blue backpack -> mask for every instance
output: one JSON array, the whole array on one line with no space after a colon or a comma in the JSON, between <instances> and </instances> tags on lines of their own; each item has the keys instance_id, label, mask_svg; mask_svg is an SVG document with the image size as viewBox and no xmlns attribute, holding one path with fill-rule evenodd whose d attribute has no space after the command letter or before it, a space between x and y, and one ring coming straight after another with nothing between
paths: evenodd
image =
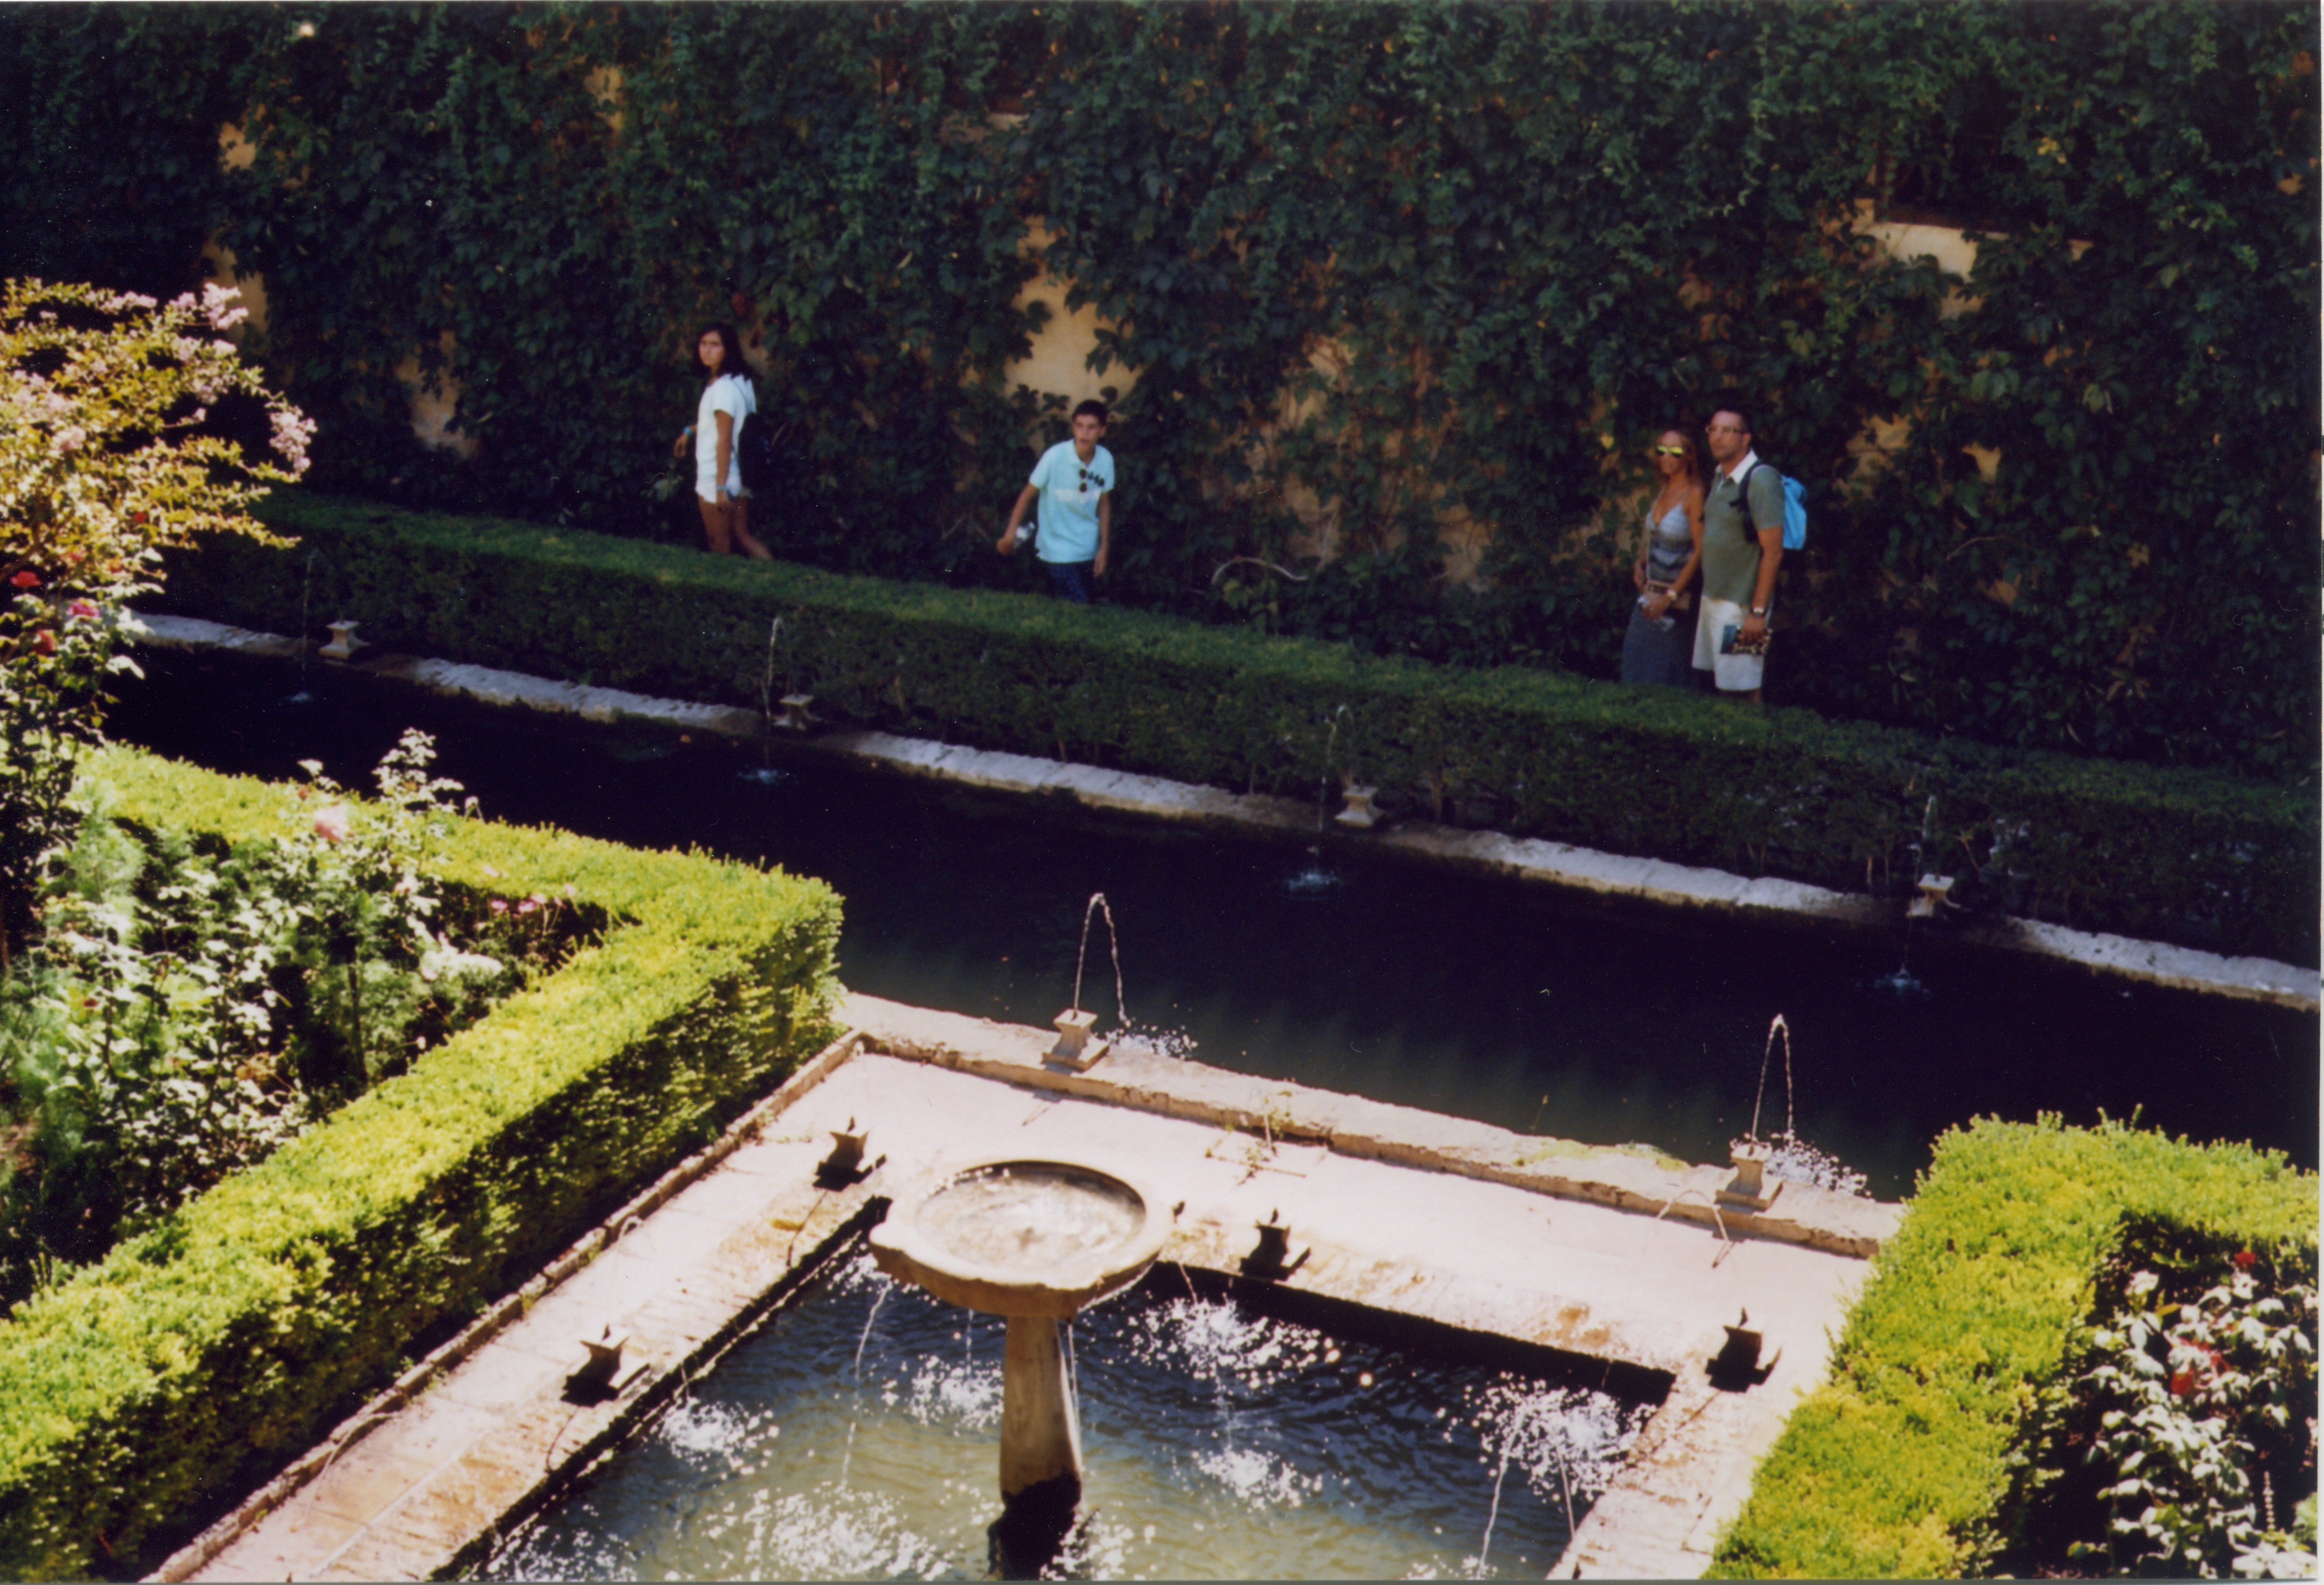
<instances>
[{"instance_id":1,"label":"blue backpack","mask_svg":"<svg viewBox=\"0 0 2324 1585\"><path fill-rule=\"evenodd\" d=\"M1784 518L1782 546L1786 552L1803 549L1807 530L1807 516L1804 503L1804 485L1794 477L1779 475L1783 487ZM1739 501L1743 507L1743 532L1747 543L1754 541L1757 535L1751 525L1748 504L1748 490L1751 478L1761 468L1771 465L1756 461L1740 481Z\"/></svg>"}]
</instances>

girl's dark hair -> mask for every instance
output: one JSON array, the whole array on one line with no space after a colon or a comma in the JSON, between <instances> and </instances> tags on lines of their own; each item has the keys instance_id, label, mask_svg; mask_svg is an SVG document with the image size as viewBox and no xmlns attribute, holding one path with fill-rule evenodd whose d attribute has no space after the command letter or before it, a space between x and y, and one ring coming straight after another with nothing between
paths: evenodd
<instances>
[{"instance_id":1,"label":"girl's dark hair","mask_svg":"<svg viewBox=\"0 0 2324 1585\"><path fill-rule=\"evenodd\" d=\"M749 382L752 373L743 355L743 344L738 332L732 324L718 322L703 326L696 335L696 366L705 374L706 384L724 375L733 374ZM722 359L719 368L709 369L702 362L697 346L701 338L715 331L722 338Z\"/></svg>"}]
</instances>

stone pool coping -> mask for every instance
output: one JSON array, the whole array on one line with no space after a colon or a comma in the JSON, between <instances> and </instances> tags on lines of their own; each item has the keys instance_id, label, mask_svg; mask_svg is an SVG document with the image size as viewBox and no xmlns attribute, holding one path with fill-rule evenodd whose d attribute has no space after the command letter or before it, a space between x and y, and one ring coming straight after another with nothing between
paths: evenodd
<instances>
[{"instance_id":1,"label":"stone pool coping","mask_svg":"<svg viewBox=\"0 0 2324 1585\"><path fill-rule=\"evenodd\" d=\"M1587 892L1660 904L1785 917L1857 928L1895 929L1902 911L1892 902L1772 877L1749 878L1713 869L1414 820L1400 820L1362 839L1411 856ZM831 728L795 740L794 746L893 770L994 792L1062 793L1092 809L1276 834L1313 835L1317 811L1305 802L997 751L988 751L869 730ZM2310 1013L2319 1010L2319 973L2263 957L2229 957L2181 946L2010 917L1949 922L1946 936L1982 947L2074 963L2092 970L2163 987L2264 1002ZM547 680L511 672L397 653L337 664L444 695L606 723L632 721L744 740L762 740L769 731L759 712ZM293 660L314 652L299 639L182 616L138 616L139 637L159 646Z\"/></svg>"},{"instance_id":2,"label":"stone pool coping","mask_svg":"<svg viewBox=\"0 0 2324 1585\"><path fill-rule=\"evenodd\" d=\"M1784 1189L1775 1216L1714 1223L1669 1199L1725 1173L1511 1135L1491 1126L1125 1051L1079 1074L1041 1061L1050 1033L853 995L843 1010L850 1032L750 1112L347 1420L294 1465L162 1565L156 1580L438 1578L478 1565L507 1531L669 1404L917 1177L970 1154L1060 1153L1126 1165L1179 1200L1163 1260L1231 1279L1256 1243L1254 1224L1282 1213L1301 1259L1276 1287L1290 1301L1354 1303L1415 1321L1536 1346L1670 1381L1633 1459L1582 1522L1556 1572L1609 1577L1696 1577L1798 1395L1821 1377L1831 1339L1901 1208ZM584 1337L612 1324L650 1367L612 1402L576 1404L566 1392ZM1783 1350L1766 1381L1745 1391L1719 1391L1703 1370L1740 1309ZM813 1175L841 1119L869 1125L874 1171L844 1188L818 1189Z\"/></svg>"}]
</instances>

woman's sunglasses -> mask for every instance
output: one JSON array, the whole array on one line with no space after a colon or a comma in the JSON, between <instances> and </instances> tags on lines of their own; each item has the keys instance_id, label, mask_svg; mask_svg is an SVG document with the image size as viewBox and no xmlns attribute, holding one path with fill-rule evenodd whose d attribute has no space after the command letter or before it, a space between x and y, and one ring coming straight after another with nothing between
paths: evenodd
<instances>
[{"instance_id":1,"label":"woman's sunglasses","mask_svg":"<svg viewBox=\"0 0 2324 1585\"><path fill-rule=\"evenodd\" d=\"M1686 447L1673 445L1656 445L1651 449L1654 454L1665 456L1680 457L1686 455Z\"/></svg>"}]
</instances>

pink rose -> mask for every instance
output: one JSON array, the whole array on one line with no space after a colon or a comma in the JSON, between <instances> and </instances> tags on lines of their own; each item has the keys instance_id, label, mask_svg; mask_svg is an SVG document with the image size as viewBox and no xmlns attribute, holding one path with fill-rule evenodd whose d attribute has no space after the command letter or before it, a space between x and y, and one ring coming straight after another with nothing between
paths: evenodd
<instances>
[{"instance_id":1,"label":"pink rose","mask_svg":"<svg viewBox=\"0 0 2324 1585\"><path fill-rule=\"evenodd\" d=\"M319 811L314 818L312 828L316 834L335 844L345 839L349 830L349 811L345 804L335 804Z\"/></svg>"},{"instance_id":2,"label":"pink rose","mask_svg":"<svg viewBox=\"0 0 2324 1585\"><path fill-rule=\"evenodd\" d=\"M43 628L37 634L33 641L35 651L44 656L53 656L57 650L57 643L54 632Z\"/></svg>"},{"instance_id":3,"label":"pink rose","mask_svg":"<svg viewBox=\"0 0 2324 1585\"><path fill-rule=\"evenodd\" d=\"M496 897L489 900L489 905L490 911L494 913L505 913L508 910L509 904L505 899Z\"/></svg>"},{"instance_id":4,"label":"pink rose","mask_svg":"<svg viewBox=\"0 0 2324 1585\"><path fill-rule=\"evenodd\" d=\"M94 603L85 599L76 599L70 603L69 609L71 616L80 619L94 619L98 614L97 608Z\"/></svg>"}]
</instances>

